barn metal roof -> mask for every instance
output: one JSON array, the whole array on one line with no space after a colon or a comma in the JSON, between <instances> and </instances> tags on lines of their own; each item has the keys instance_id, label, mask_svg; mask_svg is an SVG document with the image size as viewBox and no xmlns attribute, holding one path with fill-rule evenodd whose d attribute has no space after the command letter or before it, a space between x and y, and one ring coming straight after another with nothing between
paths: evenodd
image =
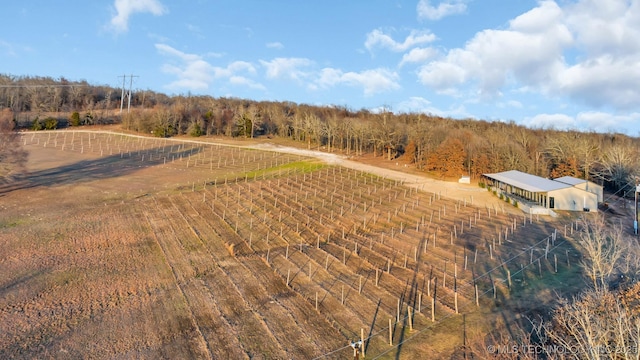
<instances>
[{"instance_id":1,"label":"barn metal roof","mask_svg":"<svg viewBox=\"0 0 640 360\"><path fill-rule=\"evenodd\" d=\"M493 174L483 174L485 176L493 179L516 187L527 191L536 192L546 192L571 187L571 185L557 181L552 180L529 174L514 170L507 171Z\"/></svg>"},{"instance_id":2,"label":"barn metal roof","mask_svg":"<svg viewBox=\"0 0 640 360\"><path fill-rule=\"evenodd\" d=\"M582 184L586 182L586 180L573 177L569 176L565 176L558 178L554 179L554 181L558 181L563 183L575 186L575 185Z\"/></svg>"}]
</instances>

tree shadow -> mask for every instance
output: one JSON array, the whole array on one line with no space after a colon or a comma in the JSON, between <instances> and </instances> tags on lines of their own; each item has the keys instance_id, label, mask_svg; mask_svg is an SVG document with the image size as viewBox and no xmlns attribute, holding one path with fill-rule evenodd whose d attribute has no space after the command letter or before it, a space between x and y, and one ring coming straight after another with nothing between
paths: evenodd
<instances>
[{"instance_id":1,"label":"tree shadow","mask_svg":"<svg viewBox=\"0 0 640 360\"><path fill-rule=\"evenodd\" d=\"M408 325L407 322L412 321L415 315L416 303L419 299L418 295L421 291L419 280L419 276L421 260L423 253L418 251L411 281L407 280L405 284L405 288L402 293L400 299L400 305L406 302L407 306L411 306L414 310L410 315L408 311L406 316L401 312L402 321L399 340L395 358L399 360L401 354L405 338L406 329ZM417 248L422 248L428 240L426 229L423 229L422 236ZM422 285L424 288L424 280ZM434 297L435 295L435 287L434 289ZM431 267L431 272L434 270ZM411 321L409 318L411 316Z\"/></svg>"},{"instance_id":2,"label":"tree shadow","mask_svg":"<svg viewBox=\"0 0 640 360\"><path fill-rule=\"evenodd\" d=\"M142 152L130 154L115 154L95 159L82 160L74 163L53 168L24 173L16 177L13 182L0 187L0 194L8 193L17 190L41 187L50 187L84 183L92 181L125 176L136 172L142 169L163 164L196 154L204 150L200 147L178 151L172 150L172 146L163 146L148 149Z\"/></svg>"}]
</instances>

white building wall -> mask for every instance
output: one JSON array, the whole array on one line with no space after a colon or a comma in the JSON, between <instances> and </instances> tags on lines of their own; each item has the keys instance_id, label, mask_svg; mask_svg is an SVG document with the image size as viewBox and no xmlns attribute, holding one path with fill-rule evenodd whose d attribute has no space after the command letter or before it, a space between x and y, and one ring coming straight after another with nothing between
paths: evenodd
<instances>
[{"instance_id":1,"label":"white building wall","mask_svg":"<svg viewBox=\"0 0 640 360\"><path fill-rule=\"evenodd\" d=\"M561 189L548 192L548 197L554 197L554 210L583 211L584 208L588 208L591 211L597 211L598 207L598 197L596 194L574 187L568 187L570 188ZM546 206L549 207L549 199Z\"/></svg>"},{"instance_id":2,"label":"white building wall","mask_svg":"<svg viewBox=\"0 0 640 360\"><path fill-rule=\"evenodd\" d=\"M603 187L599 185L592 182L585 182L574 186L577 188L587 191L591 193L596 194L598 203L602 203L604 201L603 192Z\"/></svg>"}]
</instances>

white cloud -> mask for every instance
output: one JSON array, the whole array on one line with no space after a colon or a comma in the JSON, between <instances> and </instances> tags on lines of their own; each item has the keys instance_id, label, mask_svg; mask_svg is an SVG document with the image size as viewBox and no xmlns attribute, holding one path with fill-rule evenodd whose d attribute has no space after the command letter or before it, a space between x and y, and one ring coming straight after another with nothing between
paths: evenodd
<instances>
[{"instance_id":1,"label":"white cloud","mask_svg":"<svg viewBox=\"0 0 640 360\"><path fill-rule=\"evenodd\" d=\"M519 109L523 108L523 104L519 101L515 100L506 100L508 101L498 103L495 105L500 108L515 108Z\"/></svg>"},{"instance_id":2,"label":"white cloud","mask_svg":"<svg viewBox=\"0 0 640 360\"><path fill-rule=\"evenodd\" d=\"M266 69L266 76L271 79L286 78L294 80L301 80L309 75L308 73L299 69L312 65L314 61L304 58L276 58L270 61L259 60L260 62Z\"/></svg>"},{"instance_id":3,"label":"white cloud","mask_svg":"<svg viewBox=\"0 0 640 360\"><path fill-rule=\"evenodd\" d=\"M551 97L568 97L593 107L606 107L618 110L640 109L640 47L640 0L613 0L605 3L595 0L580 0L564 3L562 7L554 1L546 0L539 2L536 7L509 21L506 29L487 29L479 32L462 47L449 49L444 55L425 64L418 71L419 80L425 85L440 93L457 93L461 89L477 88L482 99L492 99L502 95L506 90L525 89L529 92Z\"/></svg>"},{"instance_id":4,"label":"white cloud","mask_svg":"<svg viewBox=\"0 0 640 360\"><path fill-rule=\"evenodd\" d=\"M231 76L229 79L229 83L235 85L244 86L248 87L252 89L261 90L266 90L266 89L263 85L245 77L241 76Z\"/></svg>"},{"instance_id":5,"label":"white cloud","mask_svg":"<svg viewBox=\"0 0 640 360\"><path fill-rule=\"evenodd\" d=\"M278 42L270 42L266 44L267 49L268 48L277 49L283 49L284 47L284 45L282 43Z\"/></svg>"},{"instance_id":6,"label":"white cloud","mask_svg":"<svg viewBox=\"0 0 640 360\"><path fill-rule=\"evenodd\" d=\"M576 128L576 122L575 118L565 114L539 114L529 118L525 118L523 121L523 125L533 128L552 129L563 130Z\"/></svg>"},{"instance_id":7,"label":"white cloud","mask_svg":"<svg viewBox=\"0 0 640 360\"><path fill-rule=\"evenodd\" d=\"M417 5L418 18L423 19L434 20L438 20L444 17L451 15L459 14L465 12L467 8L465 4L459 1L444 1L440 3L436 6L431 5L430 0L420 0Z\"/></svg>"},{"instance_id":8,"label":"white cloud","mask_svg":"<svg viewBox=\"0 0 640 360\"><path fill-rule=\"evenodd\" d=\"M167 12L166 8L157 0L115 0L114 6L117 13L111 18L111 27L117 32L124 32L128 30L128 25L130 16L135 13L150 13L157 16L162 15Z\"/></svg>"},{"instance_id":9,"label":"white cloud","mask_svg":"<svg viewBox=\"0 0 640 360\"><path fill-rule=\"evenodd\" d=\"M319 77L311 88L321 87L324 88L329 88L340 84L344 84L348 86L362 87L365 96L370 96L374 94L391 90L395 90L400 88L398 82L398 74L389 70L380 68L358 72L343 72L342 70L331 68L325 68L321 70Z\"/></svg>"},{"instance_id":10,"label":"white cloud","mask_svg":"<svg viewBox=\"0 0 640 360\"><path fill-rule=\"evenodd\" d=\"M426 85L433 88L440 93L445 93L454 90L457 86L466 82L470 76L469 71L462 63L462 57L466 54L461 51L456 51L449 54L450 57L456 59L456 61L434 61L424 66L419 70L418 75L421 82Z\"/></svg>"},{"instance_id":11,"label":"white cloud","mask_svg":"<svg viewBox=\"0 0 640 360\"><path fill-rule=\"evenodd\" d=\"M400 67L408 63L423 63L437 55L437 50L433 48L414 48L409 52L403 55L402 59L399 65Z\"/></svg>"},{"instance_id":12,"label":"white cloud","mask_svg":"<svg viewBox=\"0 0 640 360\"><path fill-rule=\"evenodd\" d=\"M169 64L162 65L162 71L169 74L175 75L178 79L168 85L169 88L176 89L181 89L200 90L207 89L213 78L214 67L197 55L184 53L165 44L156 44L155 47L160 53L180 60L179 65Z\"/></svg>"},{"instance_id":13,"label":"white cloud","mask_svg":"<svg viewBox=\"0 0 640 360\"><path fill-rule=\"evenodd\" d=\"M559 21L562 17L562 10L553 2L548 1L541 4L536 8L512 20L507 30L485 30L478 33L462 48L450 50L444 58L425 65L419 72L420 79L424 84L441 91L472 81L478 84L482 95L490 97L497 95L502 87L514 81L518 81L544 88L556 77L563 65L562 49L572 42L571 32Z\"/></svg>"},{"instance_id":14,"label":"white cloud","mask_svg":"<svg viewBox=\"0 0 640 360\"><path fill-rule=\"evenodd\" d=\"M212 66L199 55L185 53L165 44L156 44L155 47L160 53L179 60L177 64L173 63L166 64L162 66L162 71L169 74L175 75L178 79L167 85L169 89L206 90L217 79L226 79L229 84L236 85L246 86L253 89L259 89L264 90L264 86L240 74L252 75L256 75L256 70L252 63L241 61L236 61L229 64L225 67Z\"/></svg>"},{"instance_id":15,"label":"white cloud","mask_svg":"<svg viewBox=\"0 0 640 360\"><path fill-rule=\"evenodd\" d=\"M566 7L567 22L574 32L579 47L585 51L589 57L595 57L607 54L618 56L634 55L640 51L640 44L637 40L640 36L640 3L636 0L609 0L605 2L594 0L582 0Z\"/></svg>"},{"instance_id":16,"label":"white cloud","mask_svg":"<svg viewBox=\"0 0 640 360\"><path fill-rule=\"evenodd\" d=\"M250 63L245 61L235 61L228 65L228 67L226 68L229 72L233 74L238 72L245 71L252 74L256 74L256 70L254 66Z\"/></svg>"},{"instance_id":17,"label":"white cloud","mask_svg":"<svg viewBox=\"0 0 640 360\"><path fill-rule=\"evenodd\" d=\"M370 51L376 47L385 48L397 52L405 51L414 46L434 41L437 37L435 35L427 31L421 31L413 30L402 43L396 42L391 36L386 34L381 29L376 29L367 34L367 38L365 42L365 47Z\"/></svg>"},{"instance_id":18,"label":"white cloud","mask_svg":"<svg viewBox=\"0 0 640 360\"><path fill-rule=\"evenodd\" d=\"M396 107L397 112L404 113L416 113L429 114L443 117L464 118L473 118L473 116L469 114L463 105L459 105L456 107L451 108L447 110L440 109L436 107L428 100L422 97L411 97L408 99L400 102Z\"/></svg>"},{"instance_id":19,"label":"white cloud","mask_svg":"<svg viewBox=\"0 0 640 360\"><path fill-rule=\"evenodd\" d=\"M637 85L640 81L640 16L640 1L614 0L603 3L592 0L583 0L567 7L567 23L575 34L577 50L584 52L577 63L566 66L557 82L558 91L571 97L593 106L611 106L617 109L640 109L640 89Z\"/></svg>"},{"instance_id":20,"label":"white cloud","mask_svg":"<svg viewBox=\"0 0 640 360\"><path fill-rule=\"evenodd\" d=\"M631 134L630 132L631 128L637 128L637 125L640 120L640 113L637 112L623 115L619 115L596 111L586 111L578 114L576 118L581 127L599 132L614 132L627 133L628 135L637 136L637 134Z\"/></svg>"},{"instance_id":21,"label":"white cloud","mask_svg":"<svg viewBox=\"0 0 640 360\"><path fill-rule=\"evenodd\" d=\"M523 122L524 125L534 128L548 128L561 130L578 129L590 130L603 133L609 132L626 133L633 136L630 129L638 127L636 125L640 120L640 113L636 112L622 115L598 111L583 111L574 116L559 113L551 114L539 114L530 118L526 118Z\"/></svg>"},{"instance_id":22,"label":"white cloud","mask_svg":"<svg viewBox=\"0 0 640 360\"><path fill-rule=\"evenodd\" d=\"M425 110L431 108L431 102L425 98L415 96L417 97L411 97L407 100L400 102L397 107L398 111L407 113L418 112L422 113L426 112Z\"/></svg>"},{"instance_id":23,"label":"white cloud","mask_svg":"<svg viewBox=\"0 0 640 360\"><path fill-rule=\"evenodd\" d=\"M3 53L9 56L16 56L16 53L12 44L1 39L0 40L0 49L3 49L2 53Z\"/></svg>"},{"instance_id":24,"label":"white cloud","mask_svg":"<svg viewBox=\"0 0 640 360\"><path fill-rule=\"evenodd\" d=\"M573 98L597 107L610 105L616 108L623 109L639 108L640 102L640 65L640 56L634 56L630 58L616 58L606 55L565 68L559 76L557 82L558 90Z\"/></svg>"}]
</instances>

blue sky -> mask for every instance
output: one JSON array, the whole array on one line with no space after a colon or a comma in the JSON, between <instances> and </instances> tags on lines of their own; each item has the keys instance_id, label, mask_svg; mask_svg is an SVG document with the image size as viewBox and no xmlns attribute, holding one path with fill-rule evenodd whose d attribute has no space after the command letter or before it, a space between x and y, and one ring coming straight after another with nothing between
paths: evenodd
<instances>
[{"instance_id":1,"label":"blue sky","mask_svg":"<svg viewBox=\"0 0 640 360\"><path fill-rule=\"evenodd\" d=\"M332 0L316 1L270 0L68 0L64 1L28 0L4 2L0 34L0 71L4 74L60 77L119 87L122 73L138 75L133 87L173 94L199 94L324 105L340 105L356 110L364 108L374 111L386 108L396 112L424 112L442 116L516 122L530 127L625 133L640 136L640 0L567 0L545 1L517 0Z\"/></svg>"}]
</instances>

